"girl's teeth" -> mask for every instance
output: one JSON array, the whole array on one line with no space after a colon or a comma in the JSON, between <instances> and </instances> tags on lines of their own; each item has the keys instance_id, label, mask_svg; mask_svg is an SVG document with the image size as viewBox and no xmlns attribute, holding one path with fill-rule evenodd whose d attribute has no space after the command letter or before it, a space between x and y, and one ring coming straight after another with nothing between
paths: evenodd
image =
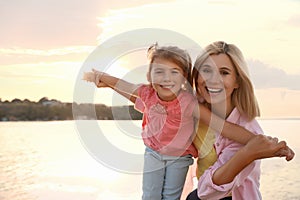
<instances>
[{"instance_id":1,"label":"girl's teeth","mask_svg":"<svg viewBox=\"0 0 300 200\"><path fill-rule=\"evenodd\" d=\"M168 88L169 89L173 87L171 86L161 86L164 88Z\"/></svg>"}]
</instances>

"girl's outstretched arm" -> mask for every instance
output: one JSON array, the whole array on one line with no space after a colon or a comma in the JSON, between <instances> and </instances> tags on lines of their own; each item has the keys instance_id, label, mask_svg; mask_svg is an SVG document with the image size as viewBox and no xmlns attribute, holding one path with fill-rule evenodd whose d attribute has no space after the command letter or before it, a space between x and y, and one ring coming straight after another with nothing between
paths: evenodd
<instances>
[{"instance_id":1,"label":"girl's outstretched arm","mask_svg":"<svg viewBox=\"0 0 300 200\"><path fill-rule=\"evenodd\" d=\"M131 83L119 78L117 78L106 73L100 72L94 69L93 70L93 71L96 75L96 82L98 83L102 82L106 84L113 89L117 91L118 90L125 93L138 97L138 93L137 90L139 86L139 85Z\"/></svg>"},{"instance_id":2,"label":"girl's outstretched arm","mask_svg":"<svg viewBox=\"0 0 300 200\"><path fill-rule=\"evenodd\" d=\"M85 73L83 79L88 81L93 82L98 86L99 85L100 87L102 83L106 84L109 87L118 92L126 93L129 95L133 96L138 97L138 93L137 90L139 86L139 85L128 82L119 78L115 77L103 72L98 71L94 69L93 68L92 72Z\"/></svg>"},{"instance_id":3,"label":"girl's outstretched arm","mask_svg":"<svg viewBox=\"0 0 300 200\"><path fill-rule=\"evenodd\" d=\"M132 95L119 90L115 90L115 91L127 99L133 103L135 103L137 98L137 97ZM95 85L99 88L112 88L110 87L106 84L102 82L99 83Z\"/></svg>"},{"instance_id":4,"label":"girl's outstretched arm","mask_svg":"<svg viewBox=\"0 0 300 200\"><path fill-rule=\"evenodd\" d=\"M257 136L256 135L243 127L236 124L231 123L225 120L214 114L206 107L201 104L200 103L198 108L197 105L195 110L194 108L194 117L206 124L210 127L216 131L221 132L222 136L240 143L245 145L246 144L253 138ZM289 161L293 159L295 154L293 150L291 149L290 149L286 144L284 148L280 148L276 154L277 157L285 157L287 161ZM201 116L200 114L201 111Z\"/></svg>"}]
</instances>

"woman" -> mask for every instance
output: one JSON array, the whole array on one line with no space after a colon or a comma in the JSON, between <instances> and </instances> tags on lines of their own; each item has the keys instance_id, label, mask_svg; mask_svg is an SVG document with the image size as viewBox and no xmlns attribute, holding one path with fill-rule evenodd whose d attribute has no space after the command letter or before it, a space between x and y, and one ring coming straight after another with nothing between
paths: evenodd
<instances>
[{"instance_id":1,"label":"woman","mask_svg":"<svg viewBox=\"0 0 300 200\"><path fill-rule=\"evenodd\" d=\"M186 200L209 199L262 199L259 189L260 163L259 159L278 156L285 156L287 160L291 160L295 154L286 146L284 141L278 142L277 138L263 136L263 131L255 119L259 114L259 110L254 93L253 87L250 80L246 63L240 50L234 45L223 42L214 42L206 47L204 53L198 57L195 63L193 71L193 84L196 88L197 94L208 108L209 107L214 113L230 122L244 127L257 135L254 137L244 146L232 140L226 138L215 132L215 142L212 149L216 151L217 160L208 169L204 171L199 180L197 189L190 193ZM199 130L195 139L201 135ZM197 149L202 148L195 143Z\"/></svg>"}]
</instances>

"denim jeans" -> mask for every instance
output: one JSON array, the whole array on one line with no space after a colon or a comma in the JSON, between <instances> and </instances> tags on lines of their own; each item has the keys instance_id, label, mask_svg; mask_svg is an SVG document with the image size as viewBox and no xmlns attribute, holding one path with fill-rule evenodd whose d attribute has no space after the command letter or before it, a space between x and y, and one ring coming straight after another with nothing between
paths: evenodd
<instances>
[{"instance_id":1,"label":"denim jeans","mask_svg":"<svg viewBox=\"0 0 300 200\"><path fill-rule=\"evenodd\" d=\"M179 200L181 195L189 165L193 164L193 160L191 155L181 156L181 157L162 155L155 151L150 148L146 147L144 158L144 163L143 186L143 200Z\"/></svg>"}]
</instances>

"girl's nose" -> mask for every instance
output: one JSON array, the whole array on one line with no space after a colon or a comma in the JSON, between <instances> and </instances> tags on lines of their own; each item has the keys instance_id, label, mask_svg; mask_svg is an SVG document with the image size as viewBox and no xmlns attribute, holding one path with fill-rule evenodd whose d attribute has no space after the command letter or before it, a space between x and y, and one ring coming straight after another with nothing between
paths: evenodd
<instances>
[{"instance_id":1,"label":"girl's nose","mask_svg":"<svg viewBox=\"0 0 300 200\"><path fill-rule=\"evenodd\" d=\"M171 73L169 72L165 72L163 78L164 81L170 81L171 79Z\"/></svg>"}]
</instances>

